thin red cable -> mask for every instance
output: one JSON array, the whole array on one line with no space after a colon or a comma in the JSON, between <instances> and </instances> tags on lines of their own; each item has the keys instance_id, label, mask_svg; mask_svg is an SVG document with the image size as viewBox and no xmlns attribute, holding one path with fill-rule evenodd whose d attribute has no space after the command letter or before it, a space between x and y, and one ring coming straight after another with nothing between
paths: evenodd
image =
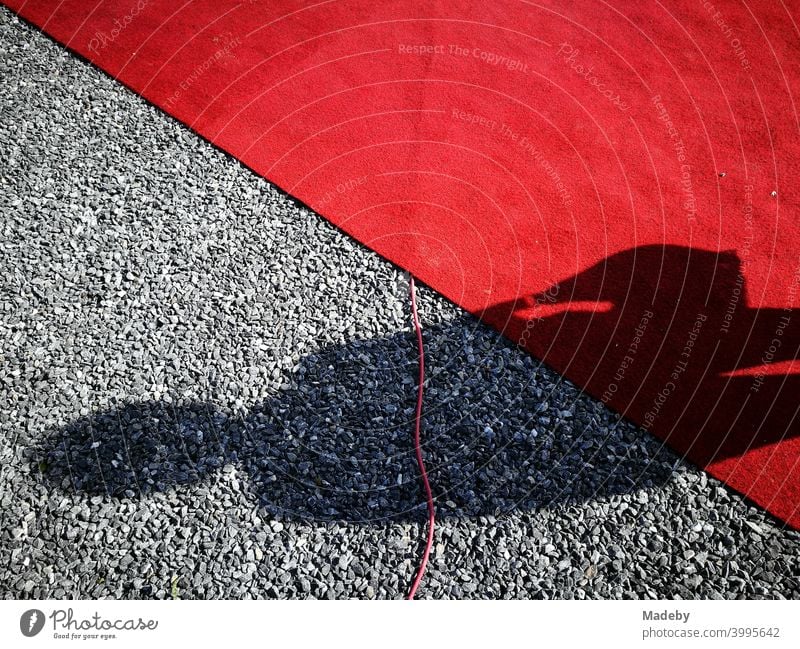
<instances>
[{"instance_id":1,"label":"thin red cable","mask_svg":"<svg viewBox=\"0 0 800 649\"><path fill-rule=\"evenodd\" d=\"M412 312L417 338L419 357L419 372L414 441L417 461L420 471L427 499L428 519L428 528L426 545L416 576L408 594L407 599L412 601L424 574L432 547L434 535L435 511L433 496L423 459L421 447L421 415L423 399L424 371L424 354L422 332L417 309L414 277L410 276L410 292Z\"/></svg>"}]
</instances>

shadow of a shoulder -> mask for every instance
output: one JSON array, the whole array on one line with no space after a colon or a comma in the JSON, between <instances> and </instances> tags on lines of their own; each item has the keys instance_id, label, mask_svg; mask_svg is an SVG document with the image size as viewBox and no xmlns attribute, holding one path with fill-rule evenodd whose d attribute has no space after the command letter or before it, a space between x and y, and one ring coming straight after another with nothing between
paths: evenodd
<instances>
[{"instance_id":1,"label":"shadow of a shoulder","mask_svg":"<svg viewBox=\"0 0 800 649\"><path fill-rule=\"evenodd\" d=\"M143 498L194 483L218 479L230 464L250 482L249 488L269 514L301 519L353 521L416 520L424 511L412 441L417 356L412 334L403 333L326 348L305 358L287 376L286 386L269 399L237 414L211 402L154 401L130 403L77 420L48 434L37 451L42 477L52 489L107 495L116 498ZM504 339L466 318L424 330L428 371L423 422L424 453L440 516L475 516L538 508L657 487L669 480L676 457L643 432L603 410L601 406L545 370Z\"/></svg>"}]
</instances>

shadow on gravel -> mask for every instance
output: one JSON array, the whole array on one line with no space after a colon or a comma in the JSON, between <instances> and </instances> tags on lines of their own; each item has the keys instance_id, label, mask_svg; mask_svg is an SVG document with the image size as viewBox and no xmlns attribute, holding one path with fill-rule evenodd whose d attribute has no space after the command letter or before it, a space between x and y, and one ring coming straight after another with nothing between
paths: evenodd
<instances>
[{"instance_id":1,"label":"shadow on gravel","mask_svg":"<svg viewBox=\"0 0 800 649\"><path fill-rule=\"evenodd\" d=\"M418 519L425 509L412 447L417 362L415 339L409 332L377 340L358 341L305 357L289 374L277 395L245 413L231 414L210 403L136 402L77 421L49 435L37 455L42 477L55 489L137 498L195 482L216 479L235 465L239 476L248 475L250 489L270 515L301 519L362 521ZM533 508L656 487L669 479L676 457L649 436L613 415L569 384L547 382L553 375L499 336L477 326L470 317L425 330L427 377L423 426L424 454L436 497L439 516L473 516Z\"/></svg>"},{"instance_id":2,"label":"shadow on gravel","mask_svg":"<svg viewBox=\"0 0 800 649\"><path fill-rule=\"evenodd\" d=\"M775 496L783 479L791 484L797 446L791 443L800 433L800 310L795 306L800 289L800 276L775 267L769 289L747 284L748 267L734 250L707 250L674 245L646 245L617 252L540 292L490 307L484 318L518 341L528 333L532 353L564 372L591 394L604 395L608 403L634 421L651 424L660 436L668 435L671 447L685 453L700 468L727 458L743 458L745 463L736 465L741 475L771 473L772 486L758 478L739 478L739 488L767 502L792 498L785 495ZM767 447L771 460L744 458L747 453ZM773 300L771 305L754 306L752 302ZM792 506L788 503L783 511L791 517Z\"/></svg>"}]
</instances>

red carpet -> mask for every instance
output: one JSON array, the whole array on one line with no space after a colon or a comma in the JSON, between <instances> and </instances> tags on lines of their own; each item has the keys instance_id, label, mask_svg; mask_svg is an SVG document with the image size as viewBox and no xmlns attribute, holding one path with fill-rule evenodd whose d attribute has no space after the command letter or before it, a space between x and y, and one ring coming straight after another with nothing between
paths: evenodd
<instances>
[{"instance_id":1,"label":"red carpet","mask_svg":"<svg viewBox=\"0 0 800 649\"><path fill-rule=\"evenodd\" d=\"M342 229L509 336L572 380L792 526L800 528L800 228L798 166L800 147L800 7L796 0L767 3L728 3L694 0L566 2L562 1L443 2L155 0L2 0L14 10L328 218Z\"/></svg>"}]
</instances>

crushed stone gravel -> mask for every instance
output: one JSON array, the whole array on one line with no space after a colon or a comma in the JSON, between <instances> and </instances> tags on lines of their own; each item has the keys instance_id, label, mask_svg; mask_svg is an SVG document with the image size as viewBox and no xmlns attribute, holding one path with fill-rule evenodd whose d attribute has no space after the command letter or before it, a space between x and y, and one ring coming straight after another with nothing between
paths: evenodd
<instances>
[{"instance_id":1,"label":"crushed stone gravel","mask_svg":"<svg viewBox=\"0 0 800 649\"><path fill-rule=\"evenodd\" d=\"M2 8L0 12L0 370L0 594L5 597L44 598L396 598L404 595L417 564L425 510L411 446L416 360L404 274L247 169ZM429 374L425 397L424 448L437 500L439 522L429 570L417 595L429 598L796 598L800 595L800 536L750 504L436 294L423 288L420 297Z\"/></svg>"}]
</instances>

